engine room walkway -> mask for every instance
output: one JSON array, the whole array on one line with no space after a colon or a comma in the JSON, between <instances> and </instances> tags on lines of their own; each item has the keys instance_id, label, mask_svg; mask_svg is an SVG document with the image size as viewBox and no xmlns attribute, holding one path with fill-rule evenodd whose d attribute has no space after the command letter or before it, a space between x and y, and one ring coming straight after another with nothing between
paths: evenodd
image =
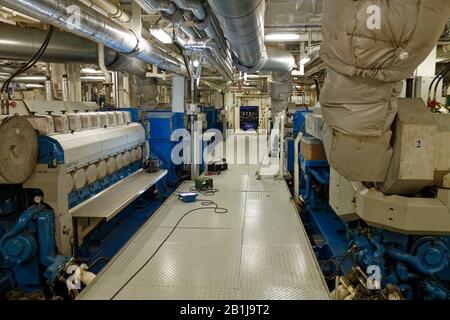
<instances>
[{"instance_id":1,"label":"engine room walkway","mask_svg":"<svg viewBox=\"0 0 450 320\"><path fill-rule=\"evenodd\" d=\"M228 171L214 178L214 187L221 191L210 197L199 195L200 199L214 200L219 206L229 209L227 214L217 214L210 210L198 210L186 216L156 254L154 253L184 214L194 208L200 207L200 202L187 204L177 199L176 193L170 197L98 276L94 282L82 292L78 299L148 299L229 300L239 299L250 300L279 299L329 299L329 292L296 209L290 198L290 194L285 181L267 180L257 181L255 175L257 166L247 165L231 165ZM193 186L193 181L187 181L179 187L178 192L187 191Z\"/></svg>"}]
</instances>

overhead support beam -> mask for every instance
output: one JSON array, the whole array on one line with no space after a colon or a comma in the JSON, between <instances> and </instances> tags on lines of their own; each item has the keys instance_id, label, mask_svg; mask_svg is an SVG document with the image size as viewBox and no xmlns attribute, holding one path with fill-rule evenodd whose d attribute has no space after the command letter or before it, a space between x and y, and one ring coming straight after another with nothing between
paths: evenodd
<instances>
[{"instance_id":1,"label":"overhead support beam","mask_svg":"<svg viewBox=\"0 0 450 320\"><path fill-rule=\"evenodd\" d=\"M186 77L187 73L185 65L175 57L169 55L153 45L145 39L141 37L137 37L133 32L123 27L119 24L105 17L99 13L75 0L0 0L0 4L14 10L58 27L70 32L102 44L121 53L135 57L145 62L156 66L161 69L181 75Z\"/></svg>"}]
</instances>

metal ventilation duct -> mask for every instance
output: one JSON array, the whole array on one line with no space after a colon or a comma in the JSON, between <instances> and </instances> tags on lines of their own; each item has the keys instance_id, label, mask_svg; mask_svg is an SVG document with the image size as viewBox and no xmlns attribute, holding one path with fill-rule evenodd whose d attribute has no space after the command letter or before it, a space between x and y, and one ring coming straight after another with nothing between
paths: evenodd
<instances>
[{"instance_id":1,"label":"metal ventilation duct","mask_svg":"<svg viewBox=\"0 0 450 320\"><path fill-rule=\"evenodd\" d=\"M230 0L226 1L218 0L208 0L236 57L238 67L244 72L251 73L255 73L259 71L265 71L272 72L272 79L270 83L273 115L287 108L289 99L292 89L291 71L295 66L295 60L292 54L285 50L277 48L266 48L264 42L264 30L265 0L249 0L245 1L237 0Z\"/></svg>"},{"instance_id":2,"label":"metal ventilation duct","mask_svg":"<svg viewBox=\"0 0 450 320\"><path fill-rule=\"evenodd\" d=\"M54 30L48 46L40 61L55 63L69 63L92 64L97 64L98 60L98 47L96 43L69 33ZM46 36L47 32L43 30L32 28L23 28L15 26L3 25L0 29L0 59L11 60L28 60L39 48ZM105 48L105 63L109 70L113 71L126 72L132 74L146 74L148 65L144 62L135 58L123 55L109 48Z\"/></svg>"},{"instance_id":3,"label":"metal ventilation duct","mask_svg":"<svg viewBox=\"0 0 450 320\"><path fill-rule=\"evenodd\" d=\"M137 37L134 33L90 8L74 0L0 0L0 4L16 11L56 26L78 35L102 44L119 52L127 55L131 55L147 63L155 65L162 69L184 76L188 75L184 63L180 61L176 58L167 54L144 39Z\"/></svg>"}]
</instances>

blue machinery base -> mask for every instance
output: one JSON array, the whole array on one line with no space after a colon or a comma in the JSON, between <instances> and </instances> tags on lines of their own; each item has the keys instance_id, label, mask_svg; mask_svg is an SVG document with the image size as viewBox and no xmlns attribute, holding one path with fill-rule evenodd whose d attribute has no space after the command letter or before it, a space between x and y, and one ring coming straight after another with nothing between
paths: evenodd
<instances>
[{"instance_id":1,"label":"blue machinery base","mask_svg":"<svg viewBox=\"0 0 450 320\"><path fill-rule=\"evenodd\" d=\"M355 265L366 271L369 266L377 266L381 271L381 285L393 284L398 286L404 297L408 299L439 300L445 300L450 299L450 268L449 263L450 237L404 235L368 226L361 220L347 223L338 217L329 205L329 164L325 161L305 161L299 155L300 171L300 189L304 204L300 214L309 235L310 240L329 286L333 291L335 283L334 279L336 275L347 275ZM294 167L293 138L288 143L288 167L291 172ZM301 127L298 123L297 128Z\"/></svg>"}]
</instances>

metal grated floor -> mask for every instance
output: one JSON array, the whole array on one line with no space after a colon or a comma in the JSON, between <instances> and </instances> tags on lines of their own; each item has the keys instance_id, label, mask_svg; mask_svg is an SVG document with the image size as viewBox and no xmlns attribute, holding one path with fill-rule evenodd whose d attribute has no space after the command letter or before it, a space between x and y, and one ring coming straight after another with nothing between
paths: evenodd
<instances>
[{"instance_id":1,"label":"metal grated floor","mask_svg":"<svg viewBox=\"0 0 450 320\"><path fill-rule=\"evenodd\" d=\"M302 224L290 199L290 194L284 181L257 181L254 175L257 167L246 165L234 165L223 175L214 177L214 186L221 191L210 198L221 206L228 209L229 213L222 215L204 210L186 216L172 235L148 264L117 294L119 290L148 259L184 213L193 208L198 207L199 203L185 204L178 200L176 195L171 196L98 276L94 283L83 291L79 299L131 299L150 299L225 300L252 299L256 300L273 299L329 299L329 293ZM177 191L187 191L194 183L186 181Z\"/></svg>"}]
</instances>

